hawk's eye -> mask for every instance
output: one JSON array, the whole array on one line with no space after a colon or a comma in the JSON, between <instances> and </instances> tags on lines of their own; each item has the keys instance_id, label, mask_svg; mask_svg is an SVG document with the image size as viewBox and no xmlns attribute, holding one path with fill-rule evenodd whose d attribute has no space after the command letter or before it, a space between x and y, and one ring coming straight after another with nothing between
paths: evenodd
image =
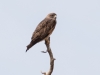
<instances>
[{"instance_id":1,"label":"hawk's eye","mask_svg":"<svg viewBox=\"0 0 100 75\"><path fill-rule=\"evenodd\" d=\"M53 17L55 15L52 14L51 16Z\"/></svg>"}]
</instances>

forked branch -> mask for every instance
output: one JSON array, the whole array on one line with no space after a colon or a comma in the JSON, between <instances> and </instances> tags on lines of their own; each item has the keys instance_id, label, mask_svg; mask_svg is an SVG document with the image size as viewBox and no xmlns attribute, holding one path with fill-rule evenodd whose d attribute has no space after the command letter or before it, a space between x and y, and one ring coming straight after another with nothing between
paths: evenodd
<instances>
[{"instance_id":1,"label":"forked branch","mask_svg":"<svg viewBox=\"0 0 100 75\"><path fill-rule=\"evenodd\" d=\"M50 68L48 72L41 72L42 74L47 75L51 75L53 71L54 67L54 62L55 58L53 58L53 54L51 49L50 48L50 36L49 38L45 40L45 44L47 48L47 51L43 51L41 52L43 53L47 53L48 51L48 53L50 57Z\"/></svg>"}]
</instances>

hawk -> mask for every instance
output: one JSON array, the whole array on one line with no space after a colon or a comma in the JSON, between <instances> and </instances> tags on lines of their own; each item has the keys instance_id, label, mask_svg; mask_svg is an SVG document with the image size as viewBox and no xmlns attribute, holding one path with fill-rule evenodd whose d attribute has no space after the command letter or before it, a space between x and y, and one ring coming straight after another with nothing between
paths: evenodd
<instances>
[{"instance_id":1,"label":"hawk","mask_svg":"<svg viewBox=\"0 0 100 75\"><path fill-rule=\"evenodd\" d=\"M31 38L31 43L30 41L29 45L27 45L26 53L32 46L33 46L37 43L41 41L46 39L46 38L50 37L51 34L55 28L56 24L56 17L57 17L56 13L49 13L38 25L33 33L32 37Z\"/></svg>"}]
</instances>

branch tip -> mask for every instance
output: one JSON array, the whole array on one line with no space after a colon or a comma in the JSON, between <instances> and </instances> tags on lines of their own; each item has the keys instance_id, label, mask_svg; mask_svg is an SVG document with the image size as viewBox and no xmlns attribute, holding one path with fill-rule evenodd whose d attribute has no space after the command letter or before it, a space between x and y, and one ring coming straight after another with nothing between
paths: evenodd
<instances>
[{"instance_id":1,"label":"branch tip","mask_svg":"<svg viewBox=\"0 0 100 75\"><path fill-rule=\"evenodd\" d=\"M40 51L43 53L47 53L47 51Z\"/></svg>"},{"instance_id":2,"label":"branch tip","mask_svg":"<svg viewBox=\"0 0 100 75\"><path fill-rule=\"evenodd\" d=\"M42 72L41 70L41 73L45 75L46 73L47 72Z\"/></svg>"}]
</instances>

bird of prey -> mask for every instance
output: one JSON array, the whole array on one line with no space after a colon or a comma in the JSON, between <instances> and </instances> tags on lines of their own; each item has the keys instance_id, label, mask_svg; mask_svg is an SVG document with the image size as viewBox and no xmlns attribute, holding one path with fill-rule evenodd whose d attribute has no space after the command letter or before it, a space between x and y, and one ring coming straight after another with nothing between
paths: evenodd
<instances>
[{"instance_id":1,"label":"bird of prey","mask_svg":"<svg viewBox=\"0 0 100 75\"><path fill-rule=\"evenodd\" d=\"M38 25L33 33L32 37L31 38L31 43L30 41L29 45L27 45L26 53L32 46L33 46L37 43L41 41L46 39L46 38L50 37L51 34L55 28L56 24L56 17L57 17L56 13L49 13Z\"/></svg>"}]
</instances>

